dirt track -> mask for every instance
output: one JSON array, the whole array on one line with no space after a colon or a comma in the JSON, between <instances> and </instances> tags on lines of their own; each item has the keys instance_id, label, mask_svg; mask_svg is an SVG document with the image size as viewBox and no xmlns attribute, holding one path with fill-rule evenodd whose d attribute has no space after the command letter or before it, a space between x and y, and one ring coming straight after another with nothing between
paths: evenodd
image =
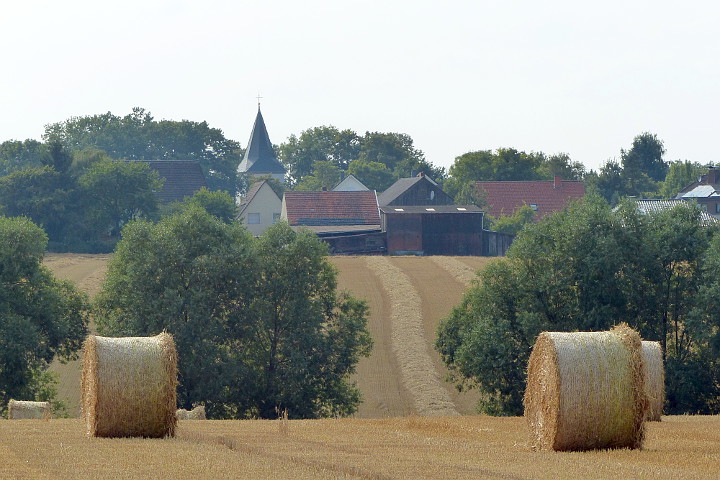
<instances>
[{"instance_id":1,"label":"dirt track","mask_svg":"<svg viewBox=\"0 0 720 480\"><path fill-rule=\"evenodd\" d=\"M398 360L398 342L393 343L390 319L393 312L393 304L378 275L368 266L367 257L330 257L339 270L339 288L367 301L370 307L369 329L375 342L372 357L361 359L354 379L363 393L364 401L356 415L360 418L375 418L405 416L418 413L414 396L405 386ZM427 375L443 379L447 373L438 355L433 348L437 323L459 302L474 271L487 263L490 259L477 257L388 257L391 266L397 268L409 279L412 291L420 298L420 330L424 338L424 351L401 346L402 355L430 357L432 371ZM70 280L92 296L99 291L107 269L108 255L49 254L44 262L58 277ZM68 404L71 416L79 416L79 393L80 363L73 362L63 365L56 362L51 368L60 376L59 394ZM462 414L473 414L477 397L475 391L459 393L449 384L442 382L457 411Z\"/></svg>"}]
</instances>

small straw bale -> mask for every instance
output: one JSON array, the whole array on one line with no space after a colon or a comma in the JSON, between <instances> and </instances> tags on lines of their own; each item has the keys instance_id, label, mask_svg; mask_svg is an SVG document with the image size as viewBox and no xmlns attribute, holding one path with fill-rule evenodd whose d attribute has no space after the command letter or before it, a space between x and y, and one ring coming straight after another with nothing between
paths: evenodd
<instances>
[{"instance_id":1,"label":"small straw bale","mask_svg":"<svg viewBox=\"0 0 720 480\"><path fill-rule=\"evenodd\" d=\"M20 401L11 399L8 404L8 419L12 420L23 419L40 419L49 420L51 417L51 407L49 402L45 401Z\"/></svg>"},{"instance_id":2,"label":"small straw bale","mask_svg":"<svg viewBox=\"0 0 720 480\"><path fill-rule=\"evenodd\" d=\"M113 338L90 335L85 339L82 376L82 414L88 436L105 437L159 437L174 436L176 423L177 354L172 334L162 333L154 337L137 337Z\"/></svg>"},{"instance_id":3,"label":"small straw bale","mask_svg":"<svg viewBox=\"0 0 720 480\"><path fill-rule=\"evenodd\" d=\"M176 416L178 420L206 420L206 416L205 409L204 405L197 405L192 410L182 409L178 409L176 412Z\"/></svg>"},{"instance_id":4,"label":"small straw bale","mask_svg":"<svg viewBox=\"0 0 720 480\"><path fill-rule=\"evenodd\" d=\"M539 335L529 359L527 384L524 401L525 416L530 426L533 448L539 450L573 451L608 448L641 448L644 437L644 419L647 402L644 387L641 341L637 332L623 324L610 331L565 333L559 332L544 332Z\"/></svg>"},{"instance_id":5,"label":"small straw bale","mask_svg":"<svg viewBox=\"0 0 720 480\"><path fill-rule=\"evenodd\" d=\"M664 406L665 394L664 384L665 382L665 376L663 362L661 343L652 341L642 341L642 350L644 366L644 371L645 391L648 398L648 408L646 414L646 421L660 421Z\"/></svg>"}]
</instances>

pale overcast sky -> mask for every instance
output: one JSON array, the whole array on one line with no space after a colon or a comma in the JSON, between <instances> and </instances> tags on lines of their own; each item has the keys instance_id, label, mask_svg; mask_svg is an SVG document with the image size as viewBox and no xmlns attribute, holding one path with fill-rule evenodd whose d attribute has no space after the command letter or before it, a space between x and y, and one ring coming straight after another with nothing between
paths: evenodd
<instances>
[{"instance_id":1,"label":"pale overcast sky","mask_svg":"<svg viewBox=\"0 0 720 480\"><path fill-rule=\"evenodd\" d=\"M633 137L645 131L657 134L667 148L666 160L719 161L717 137L720 132L720 3L712 1L609 1L588 3L575 0L533 1L353 1L88 0L11 0L0 9L0 41L3 65L0 76L0 141L40 137L46 124L109 111L122 117L139 105L159 119L203 121L246 146L256 111L258 92L271 140L278 144L308 128L328 124L357 131L406 132L434 165L450 167L455 157L469 151L508 147L551 154L564 152L593 170L631 146Z\"/></svg>"}]
</instances>

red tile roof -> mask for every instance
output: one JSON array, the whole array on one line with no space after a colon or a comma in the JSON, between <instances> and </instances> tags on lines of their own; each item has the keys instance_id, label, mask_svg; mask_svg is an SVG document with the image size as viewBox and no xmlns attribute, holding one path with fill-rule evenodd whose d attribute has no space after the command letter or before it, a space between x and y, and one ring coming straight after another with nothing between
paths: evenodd
<instances>
[{"instance_id":1,"label":"red tile roof","mask_svg":"<svg viewBox=\"0 0 720 480\"><path fill-rule=\"evenodd\" d=\"M376 193L372 191L347 192L343 191L326 191L322 192L285 192L284 199L288 223L293 226L300 225L312 226L325 225L380 225L380 220Z\"/></svg>"},{"instance_id":2,"label":"red tile roof","mask_svg":"<svg viewBox=\"0 0 720 480\"><path fill-rule=\"evenodd\" d=\"M565 181L558 178L554 181L505 181L475 182L481 194L485 193L489 209L488 213L494 217L498 217L502 215L509 216L524 204L537 206L535 218L539 219L550 213L561 210L566 206L569 201L583 197L585 193L584 181Z\"/></svg>"}]
</instances>

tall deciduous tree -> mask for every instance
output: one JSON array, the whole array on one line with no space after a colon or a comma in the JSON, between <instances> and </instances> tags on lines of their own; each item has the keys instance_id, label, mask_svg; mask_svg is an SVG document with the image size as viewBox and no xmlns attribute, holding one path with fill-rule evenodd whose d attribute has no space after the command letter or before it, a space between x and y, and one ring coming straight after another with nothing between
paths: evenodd
<instances>
[{"instance_id":1,"label":"tall deciduous tree","mask_svg":"<svg viewBox=\"0 0 720 480\"><path fill-rule=\"evenodd\" d=\"M278 149L278 155L280 160L288 169L291 182L294 186L306 176L312 173L314 163L318 161L328 162L341 170L346 170L350 162L358 158L361 146L361 139L352 129L340 130L333 126L319 126L302 131L299 136L291 135L286 142L280 145Z\"/></svg>"},{"instance_id":2,"label":"tall deciduous tree","mask_svg":"<svg viewBox=\"0 0 720 480\"><path fill-rule=\"evenodd\" d=\"M55 400L47 397L49 379L47 369L51 361L57 356L62 359L74 359L87 332L87 299L68 282L55 279L50 271L41 264L47 243L47 238L41 229L26 219L0 217L0 398L0 411L5 411L9 398L22 399Z\"/></svg>"},{"instance_id":3,"label":"tall deciduous tree","mask_svg":"<svg viewBox=\"0 0 720 480\"><path fill-rule=\"evenodd\" d=\"M226 224L199 208L191 208L157 223L135 222L127 226L109 267L107 281L97 299L98 327L105 334L150 335L165 329L175 336L179 357L180 382L178 393L180 406L187 408L195 402L206 403L210 416L226 418L276 417L276 409L287 409L292 417L313 417L348 414L355 411L359 402L359 391L348 381L359 355L367 355L371 341L365 327L367 311L365 304L345 295L336 295L336 273L326 258L327 248L312 234L296 234L284 223L276 224L257 241L237 223Z\"/></svg>"},{"instance_id":4,"label":"tall deciduous tree","mask_svg":"<svg viewBox=\"0 0 720 480\"><path fill-rule=\"evenodd\" d=\"M661 341L667 360L668 411L673 413L692 412L716 413L720 406L710 401L690 401L679 378L704 390L702 398L710 399L720 380L717 362L704 364L699 359L711 359L711 340L717 320L706 310L698 310L708 271L703 269L711 239L718 227L701 226L699 209L691 204L683 204L667 212L649 216L640 213L631 201L614 213L604 201L592 196L521 230L505 260L482 272L480 281L467 292L462 302L439 327L436 346L448 365L462 381L478 386L483 393L481 407L488 414L521 414L526 365L534 341L541 331L598 331L624 321L640 331L644 339ZM700 387L707 376L713 380Z\"/></svg>"},{"instance_id":5,"label":"tall deciduous tree","mask_svg":"<svg viewBox=\"0 0 720 480\"><path fill-rule=\"evenodd\" d=\"M84 194L87 217L95 227L95 230L113 237L118 237L122 226L133 219L142 218L151 218L157 213L157 199L155 194L162 186L162 182L157 172L151 169L147 163L118 161L100 161L92 165L80 178L79 184Z\"/></svg>"}]
</instances>

